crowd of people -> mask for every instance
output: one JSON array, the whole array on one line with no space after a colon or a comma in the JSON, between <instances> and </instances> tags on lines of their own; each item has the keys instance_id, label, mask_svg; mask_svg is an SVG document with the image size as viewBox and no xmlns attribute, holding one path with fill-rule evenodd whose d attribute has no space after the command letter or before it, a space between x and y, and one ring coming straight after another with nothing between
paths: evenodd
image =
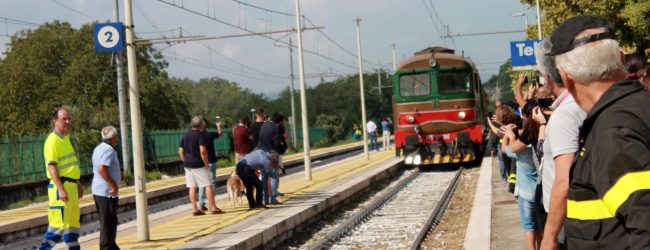
<instances>
[{"instance_id":1,"label":"crowd of people","mask_svg":"<svg viewBox=\"0 0 650 250\"><path fill-rule=\"evenodd\" d=\"M237 126L233 128L233 137L235 152L236 170L232 175L241 179L249 204L249 209L265 208L269 205L281 204L276 197L285 195L278 191L279 177L285 173L281 155L287 151L288 135L285 125L285 117L279 113L275 113L270 117L266 115L263 108L258 108L255 113L256 117L255 123L251 124L245 115L240 118ZM69 136L72 121L70 113L66 108L57 108L52 115L53 132L49 134L44 144L44 153L47 177L51 180L48 186L49 207L48 212L48 228L39 249L51 249L59 242L63 240L69 249L80 249L78 239L80 232L80 210L79 201L85 191L79 181L81 174L77 157ZM214 148L214 141L222 135L220 119L215 121L216 132L207 131L209 122L201 116L194 116L190 122L190 128L180 140L179 153L185 172L186 185L189 189L192 212L194 216L204 215L206 211L212 214L219 214L224 212L216 206L215 198L217 158ZM117 216L120 184L124 177L116 149L119 142L118 130L112 126L106 126L100 131L102 140L95 148L92 155L93 177L91 186L100 224L100 249L119 249L116 240L118 220Z\"/></svg>"},{"instance_id":2,"label":"crowd of people","mask_svg":"<svg viewBox=\"0 0 650 250\"><path fill-rule=\"evenodd\" d=\"M370 150L381 151L377 141L379 136L379 129L377 125L374 121L370 120L366 123L367 134L369 139L368 143ZM383 150L387 150L391 149L390 137L391 135L391 128L394 126L392 121L388 116L381 121L382 135L382 146ZM354 123L353 126L353 136L352 136L358 146L358 144L363 138L363 132L360 128L358 124Z\"/></svg>"},{"instance_id":3,"label":"crowd of people","mask_svg":"<svg viewBox=\"0 0 650 250\"><path fill-rule=\"evenodd\" d=\"M517 78L514 101L496 104L495 114L488 119L495 149L492 153L498 157L501 178L517 198L520 219L527 249L642 249L650 246L650 163L650 79L647 74L650 67L645 59L638 56L624 55L616 40L612 24L599 16L578 16L567 20L556 28L550 36L537 44L535 50L537 63L543 86L532 80L526 94L521 92L528 78L522 74Z\"/></svg>"}]
</instances>

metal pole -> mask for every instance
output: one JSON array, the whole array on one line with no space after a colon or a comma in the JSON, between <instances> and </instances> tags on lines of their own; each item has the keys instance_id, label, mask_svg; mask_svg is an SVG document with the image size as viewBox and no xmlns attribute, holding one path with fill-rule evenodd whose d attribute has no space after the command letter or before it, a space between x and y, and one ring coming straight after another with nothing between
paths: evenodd
<instances>
[{"instance_id":1,"label":"metal pole","mask_svg":"<svg viewBox=\"0 0 650 250\"><path fill-rule=\"evenodd\" d=\"M309 131L307 110L306 95L306 89L305 84L303 55L302 40L302 27L299 0L295 0L296 10L297 34L297 41L299 58L298 59L300 85L301 113L302 122L303 142L304 156L305 176L306 180L310 181L312 180L311 167L310 146L309 141Z\"/></svg>"},{"instance_id":2,"label":"metal pole","mask_svg":"<svg viewBox=\"0 0 650 250\"><path fill-rule=\"evenodd\" d=\"M125 175L131 175L129 151L128 148L128 131L127 124L125 100L126 100L124 86L122 69L121 52L117 52L115 55L117 77L118 95L119 111L121 143L122 147L123 167ZM115 0L115 21L119 23L119 7L118 0Z\"/></svg>"},{"instance_id":3,"label":"metal pole","mask_svg":"<svg viewBox=\"0 0 650 250\"><path fill-rule=\"evenodd\" d=\"M541 22L540 5L540 1L538 0L536 0L536 7L537 17L538 35L538 39L541 40L542 40L542 31Z\"/></svg>"},{"instance_id":4,"label":"metal pole","mask_svg":"<svg viewBox=\"0 0 650 250\"><path fill-rule=\"evenodd\" d=\"M378 74L378 92L380 97L380 101L382 96L381 87L382 87L381 82L381 63L379 60L379 66L377 76Z\"/></svg>"},{"instance_id":5,"label":"metal pole","mask_svg":"<svg viewBox=\"0 0 650 250\"><path fill-rule=\"evenodd\" d=\"M131 0L124 0L125 14L125 20L128 69L130 106L134 166L134 178L135 184L137 224L138 240L143 241L149 240L149 232L148 211L146 189L146 178L144 174L143 147L140 108L138 80L137 76L136 51L134 40L135 36L132 11L132 4Z\"/></svg>"},{"instance_id":6,"label":"metal pole","mask_svg":"<svg viewBox=\"0 0 650 250\"><path fill-rule=\"evenodd\" d=\"M290 87L291 111L292 122L292 126L291 130L292 134L292 140L294 147L297 145L297 138L296 125L295 121L296 121L295 111L294 90L294 79L292 52L293 54L292 41L290 37L289 40L289 44L288 48L289 48L290 70L290 78L291 82Z\"/></svg>"},{"instance_id":7,"label":"metal pole","mask_svg":"<svg viewBox=\"0 0 650 250\"><path fill-rule=\"evenodd\" d=\"M362 60L361 46L360 37L359 24L361 20L360 18L355 19L356 23L357 46L358 52L358 65L359 69L360 91L361 106L362 114L363 140L364 152L366 160L369 160L368 142L367 137L368 132L366 122L366 115L364 91L363 75Z\"/></svg>"},{"instance_id":8,"label":"metal pole","mask_svg":"<svg viewBox=\"0 0 650 250\"><path fill-rule=\"evenodd\" d=\"M392 51L393 67L393 72L397 71L396 70L396 51L395 47L396 45L397 44L393 43L389 45L392 47Z\"/></svg>"}]
</instances>

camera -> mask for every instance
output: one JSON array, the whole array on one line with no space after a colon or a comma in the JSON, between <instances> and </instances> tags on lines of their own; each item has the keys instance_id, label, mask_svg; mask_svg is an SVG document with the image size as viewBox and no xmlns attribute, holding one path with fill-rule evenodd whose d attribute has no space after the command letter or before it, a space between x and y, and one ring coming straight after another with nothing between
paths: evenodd
<instances>
[{"instance_id":1,"label":"camera","mask_svg":"<svg viewBox=\"0 0 650 250\"><path fill-rule=\"evenodd\" d=\"M524 129L523 128L523 121L521 120L517 121L516 120L515 124L518 130Z\"/></svg>"},{"instance_id":2,"label":"camera","mask_svg":"<svg viewBox=\"0 0 650 250\"><path fill-rule=\"evenodd\" d=\"M220 116L216 116L215 119L215 123L221 123L221 117Z\"/></svg>"},{"instance_id":3,"label":"camera","mask_svg":"<svg viewBox=\"0 0 650 250\"><path fill-rule=\"evenodd\" d=\"M551 106L554 100L551 98L539 98L541 99L537 99L538 106L541 108L547 108Z\"/></svg>"}]
</instances>

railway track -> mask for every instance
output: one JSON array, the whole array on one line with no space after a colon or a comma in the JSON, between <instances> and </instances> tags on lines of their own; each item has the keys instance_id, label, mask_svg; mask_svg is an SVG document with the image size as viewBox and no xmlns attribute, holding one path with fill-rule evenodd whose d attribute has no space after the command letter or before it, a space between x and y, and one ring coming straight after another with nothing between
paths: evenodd
<instances>
[{"instance_id":1,"label":"railway track","mask_svg":"<svg viewBox=\"0 0 650 250\"><path fill-rule=\"evenodd\" d=\"M338 226L317 242L311 245L308 249L417 249L426 236L439 222L452 197L463 170L461 167L457 172L428 172L414 171L384 192Z\"/></svg>"}]
</instances>

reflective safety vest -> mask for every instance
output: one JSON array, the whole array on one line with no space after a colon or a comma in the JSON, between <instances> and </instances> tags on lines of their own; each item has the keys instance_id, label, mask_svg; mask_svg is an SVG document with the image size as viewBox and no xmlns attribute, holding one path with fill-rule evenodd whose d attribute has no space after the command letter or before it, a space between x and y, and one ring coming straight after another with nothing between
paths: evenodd
<instances>
[{"instance_id":1,"label":"reflective safety vest","mask_svg":"<svg viewBox=\"0 0 650 250\"><path fill-rule=\"evenodd\" d=\"M46 167L50 164L55 164L57 168L60 177L64 177L77 180L80 178L80 169L78 160L69 136L63 136L56 131L49 134L44 144L44 153L46 172L48 178L52 178Z\"/></svg>"}]
</instances>

